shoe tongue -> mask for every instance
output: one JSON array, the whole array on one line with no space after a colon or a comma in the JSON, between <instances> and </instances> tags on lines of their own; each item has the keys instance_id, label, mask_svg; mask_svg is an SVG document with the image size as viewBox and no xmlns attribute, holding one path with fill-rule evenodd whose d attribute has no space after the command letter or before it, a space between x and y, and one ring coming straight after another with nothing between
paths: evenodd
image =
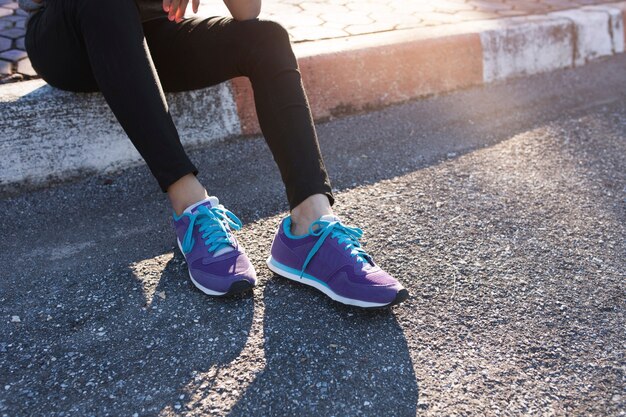
<instances>
[{"instance_id":1,"label":"shoe tongue","mask_svg":"<svg viewBox=\"0 0 626 417\"><path fill-rule=\"evenodd\" d=\"M319 220L324 221L332 222L335 221L340 221L340 220L337 216L329 214L328 214L320 217Z\"/></svg>"},{"instance_id":2,"label":"shoe tongue","mask_svg":"<svg viewBox=\"0 0 626 417\"><path fill-rule=\"evenodd\" d=\"M225 244L223 244L221 248L215 251L214 256L216 257L221 255L235 250L236 249L232 246Z\"/></svg>"},{"instance_id":3,"label":"shoe tongue","mask_svg":"<svg viewBox=\"0 0 626 417\"><path fill-rule=\"evenodd\" d=\"M340 220L337 216L329 214L320 217L317 221L321 221L330 222L340 221ZM316 225L312 225L312 229L309 229L314 231L318 230L321 226L318 224L314 224Z\"/></svg>"},{"instance_id":4,"label":"shoe tongue","mask_svg":"<svg viewBox=\"0 0 626 417\"><path fill-rule=\"evenodd\" d=\"M220 204L218 198L214 196L210 196L210 197L193 204L183 211L190 214L194 214L200 206L206 206L210 208L216 207ZM220 248L219 248L214 252L213 256L219 256L225 253L231 252L236 249L232 246L227 244L222 244Z\"/></svg>"},{"instance_id":5,"label":"shoe tongue","mask_svg":"<svg viewBox=\"0 0 626 417\"><path fill-rule=\"evenodd\" d=\"M184 210L185 213L194 214L192 213L196 212L199 206L206 206L210 208L219 206L219 201L217 197L213 196L211 196L194 204L193 204Z\"/></svg>"},{"instance_id":6,"label":"shoe tongue","mask_svg":"<svg viewBox=\"0 0 626 417\"><path fill-rule=\"evenodd\" d=\"M336 221L340 221L339 217L338 217L335 215L327 214L329 215L324 215L319 218L319 220L324 221L331 222ZM364 258L365 262L366 260L365 264L370 265L370 262L366 259ZM372 264L371 264L372 266L374 265Z\"/></svg>"}]
</instances>

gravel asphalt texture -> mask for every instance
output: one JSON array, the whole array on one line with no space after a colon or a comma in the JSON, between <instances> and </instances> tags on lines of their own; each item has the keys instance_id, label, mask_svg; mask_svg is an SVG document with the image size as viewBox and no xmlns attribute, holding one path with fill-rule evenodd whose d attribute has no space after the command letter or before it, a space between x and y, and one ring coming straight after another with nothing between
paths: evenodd
<instances>
[{"instance_id":1,"label":"gravel asphalt texture","mask_svg":"<svg viewBox=\"0 0 626 417\"><path fill-rule=\"evenodd\" d=\"M626 54L582 67L443 95L320 123L316 128L337 195L336 211L347 223L362 227L367 250L411 291L409 301L385 311L364 311L339 305L312 289L272 275L264 264L273 234L288 206L277 170L262 138L232 138L192 152L206 187L245 222L238 235L258 270L259 284L251 295L224 300L207 297L191 285L169 223L170 209L145 166L2 197L0 201L0 414L8 416L37 415L212 415L247 416L582 415L615 416L626 414L625 301L626 241Z\"/></svg>"}]
</instances>

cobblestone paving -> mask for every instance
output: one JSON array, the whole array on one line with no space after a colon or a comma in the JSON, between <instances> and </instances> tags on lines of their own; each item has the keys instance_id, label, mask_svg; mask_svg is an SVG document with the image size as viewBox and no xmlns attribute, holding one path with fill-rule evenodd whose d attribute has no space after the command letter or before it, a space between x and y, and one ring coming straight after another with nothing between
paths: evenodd
<instances>
[{"instance_id":1,"label":"cobblestone paving","mask_svg":"<svg viewBox=\"0 0 626 417\"><path fill-rule=\"evenodd\" d=\"M430 1L418 0L264 0L261 18L274 20L284 25L290 33L292 42L302 42L411 28L459 23L467 21L537 14L589 5L611 3L619 0L434 0ZM16 0L0 0L0 83L37 77L25 52L24 41L26 13L19 9ZM199 14L203 16L218 15L229 15L228 11L220 0L203 0Z\"/></svg>"}]
</instances>

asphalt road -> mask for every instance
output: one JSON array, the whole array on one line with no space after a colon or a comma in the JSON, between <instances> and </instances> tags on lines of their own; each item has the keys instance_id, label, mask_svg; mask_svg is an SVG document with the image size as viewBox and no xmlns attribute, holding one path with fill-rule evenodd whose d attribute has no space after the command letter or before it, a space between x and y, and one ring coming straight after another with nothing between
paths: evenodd
<instances>
[{"instance_id":1,"label":"asphalt road","mask_svg":"<svg viewBox=\"0 0 626 417\"><path fill-rule=\"evenodd\" d=\"M239 236L256 266L261 282L250 296L226 300L208 298L190 284L169 223L169 207L145 166L3 198L0 202L0 412L4 415L165 415L178 414L246 416L299 415L332 416L495 415L625 415L626 405L625 352L626 184L626 54L579 68L420 100L317 125L321 145L337 194L336 212L349 223L364 228L368 252L410 290L412 298L389 311L365 312L339 305L311 289L273 276L264 264L275 227L288 207L276 168L262 138L235 138L192 152L206 187L245 222Z\"/></svg>"}]
</instances>

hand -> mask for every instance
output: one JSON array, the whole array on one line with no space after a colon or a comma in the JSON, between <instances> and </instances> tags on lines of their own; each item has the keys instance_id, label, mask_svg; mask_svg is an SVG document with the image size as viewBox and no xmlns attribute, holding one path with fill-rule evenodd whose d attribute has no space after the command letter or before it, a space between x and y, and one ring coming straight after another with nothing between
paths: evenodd
<instances>
[{"instance_id":1,"label":"hand","mask_svg":"<svg viewBox=\"0 0 626 417\"><path fill-rule=\"evenodd\" d=\"M168 13L168 18L171 22L175 20L177 24L183 19L189 0L163 0L163 10ZM191 0L192 4L192 9L194 13L197 13L199 6L200 0Z\"/></svg>"}]
</instances>

